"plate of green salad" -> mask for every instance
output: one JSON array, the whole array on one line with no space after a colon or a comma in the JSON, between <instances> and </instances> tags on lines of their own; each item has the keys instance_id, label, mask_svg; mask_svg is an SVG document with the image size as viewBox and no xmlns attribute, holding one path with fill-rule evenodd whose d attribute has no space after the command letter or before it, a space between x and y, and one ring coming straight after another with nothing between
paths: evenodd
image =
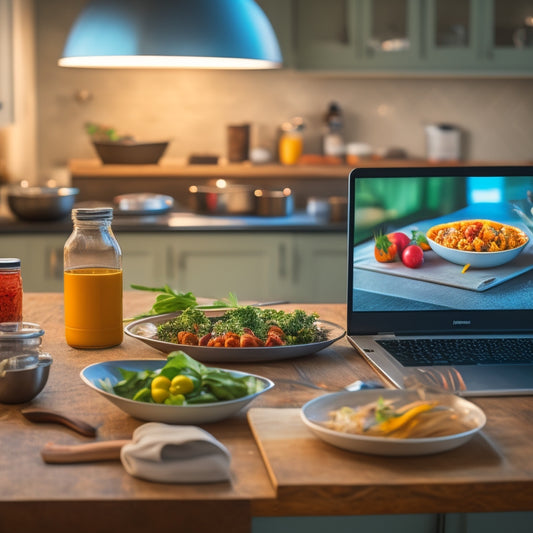
<instances>
[{"instance_id":1,"label":"plate of green salad","mask_svg":"<svg viewBox=\"0 0 533 533\"><path fill-rule=\"evenodd\" d=\"M130 322L125 328L126 334L164 353L169 353L179 349L198 361L205 363L265 362L299 357L316 353L334 343L345 335L345 330L337 324L321 320L316 313L307 313L302 310L286 311L250 306L240 306L235 308L225 309L205 310L192 307L182 311L146 317Z\"/></svg>"},{"instance_id":2,"label":"plate of green salad","mask_svg":"<svg viewBox=\"0 0 533 533\"><path fill-rule=\"evenodd\" d=\"M253 374L225 369L208 367L190 357L181 350L168 354L166 361L140 359L107 361L86 366L79 375L84 383L129 415L140 420L176 424L194 424L216 422L234 415L258 396L274 387L274 383L269 379Z\"/></svg>"}]
</instances>

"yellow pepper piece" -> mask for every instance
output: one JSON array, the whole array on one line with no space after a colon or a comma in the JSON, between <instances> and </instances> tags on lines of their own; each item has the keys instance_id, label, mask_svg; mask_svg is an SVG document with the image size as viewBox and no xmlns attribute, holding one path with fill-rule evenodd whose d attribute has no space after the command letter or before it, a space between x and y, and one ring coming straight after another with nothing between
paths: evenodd
<instances>
[{"instance_id":1,"label":"yellow pepper piece","mask_svg":"<svg viewBox=\"0 0 533 533\"><path fill-rule=\"evenodd\" d=\"M467 264L463 267L462 272L463 273L464 273L469 269L470 265L471 264Z\"/></svg>"},{"instance_id":2,"label":"yellow pepper piece","mask_svg":"<svg viewBox=\"0 0 533 533\"><path fill-rule=\"evenodd\" d=\"M379 424L378 429L386 434L390 433L398 429L421 413L432 409L438 402L427 402L413 407L404 413L400 416L391 418Z\"/></svg>"},{"instance_id":3,"label":"yellow pepper piece","mask_svg":"<svg viewBox=\"0 0 533 533\"><path fill-rule=\"evenodd\" d=\"M171 385L171 381L167 377L163 376L158 376L154 378L151 384L151 395L154 402L158 403L162 403L168 398L170 394L169 390Z\"/></svg>"},{"instance_id":4,"label":"yellow pepper piece","mask_svg":"<svg viewBox=\"0 0 533 533\"><path fill-rule=\"evenodd\" d=\"M194 384L191 378L185 375L178 375L173 378L169 389L171 394L175 396L180 394L185 395L193 391L194 389Z\"/></svg>"}]
</instances>

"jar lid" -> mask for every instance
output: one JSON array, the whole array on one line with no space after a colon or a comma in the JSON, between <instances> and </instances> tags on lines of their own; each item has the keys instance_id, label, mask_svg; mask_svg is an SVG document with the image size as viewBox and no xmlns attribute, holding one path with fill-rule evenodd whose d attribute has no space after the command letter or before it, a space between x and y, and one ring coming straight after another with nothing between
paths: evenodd
<instances>
[{"instance_id":1,"label":"jar lid","mask_svg":"<svg viewBox=\"0 0 533 533\"><path fill-rule=\"evenodd\" d=\"M39 337L44 335L44 331L37 323L23 322L2 322L0 325L0 344L2 340L11 340L31 338Z\"/></svg>"},{"instance_id":2,"label":"jar lid","mask_svg":"<svg viewBox=\"0 0 533 533\"><path fill-rule=\"evenodd\" d=\"M94 220L111 220L113 217L113 208L109 207L100 207L96 208L78 208L72 209L72 220L85 220L89 221Z\"/></svg>"},{"instance_id":3,"label":"jar lid","mask_svg":"<svg viewBox=\"0 0 533 533\"><path fill-rule=\"evenodd\" d=\"M21 260L18 258L0 258L0 270L3 269L7 269L20 268L21 264Z\"/></svg>"}]
</instances>

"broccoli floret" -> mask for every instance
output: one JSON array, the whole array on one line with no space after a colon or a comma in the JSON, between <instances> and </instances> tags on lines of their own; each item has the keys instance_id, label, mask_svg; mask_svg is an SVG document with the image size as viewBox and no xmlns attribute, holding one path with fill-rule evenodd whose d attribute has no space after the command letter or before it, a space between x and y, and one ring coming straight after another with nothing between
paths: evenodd
<instances>
[{"instance_id":1,"label":"broccoli floret","mask_svg":"<svg viewBox=\"0 0 533 533\"><path fill-rule=\"evenodd\" d=\"M178 316L172 320L164 323L158 326L158 339L168 342L176 342L177 334L181 331L185 331L193 333L200 337L210 332L212 328L212 323L202 310L190 307Z\"/></svg>"},{"instance_id":2,"label":"broccoli floret","mask_svg":"<svg viewBox=\"0 0 533 533\"><path fill-rule=\"evenodd\" d=\"M216 335L222 335L228 332L232 332L238 334L242 334L245 328L249 329L259 338L264 340L269 326L262 320L260 310L252 306L243 306L227 311L214 325L213 330Z\"/></svg>"}]
</instances>

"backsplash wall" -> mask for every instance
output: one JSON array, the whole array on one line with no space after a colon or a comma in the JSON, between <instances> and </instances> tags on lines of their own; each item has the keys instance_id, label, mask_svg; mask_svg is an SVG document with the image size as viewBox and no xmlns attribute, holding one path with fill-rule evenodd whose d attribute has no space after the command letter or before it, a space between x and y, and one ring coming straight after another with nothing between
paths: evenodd
<instances>
[{"instance_id":1,"label":"backsplash wall","mask_svg":"<svg viewBox=\"0 0 533 533\"><path fill-rule=\"evenodd\" d=\"M83 4L83 0L41 0L35 2L38 115L38 160L41 180L49 177L54 167L64 166L69 159L97 157L82 128L86 121L102 122L144 140L168 138L172 141L166 154L167 158L185 158L193 153L226 156L226 128L228 124L250 123L252 127L252 146L264 146L275 152L279 124L297 114L306 120L305 152L319 153L322 118L330 101L338 101L344 113L346 141L368 142L375 148L401 147L412 157L423 157L425 153L424 125L433 122L449 122L465 130L465 156L469 159L492 161L533 161L533 79L365 78L298 72L290 70L245 72L239 71L92 70L59 68L57 64L69 27Z\"/></svg>"}]
</instances>

